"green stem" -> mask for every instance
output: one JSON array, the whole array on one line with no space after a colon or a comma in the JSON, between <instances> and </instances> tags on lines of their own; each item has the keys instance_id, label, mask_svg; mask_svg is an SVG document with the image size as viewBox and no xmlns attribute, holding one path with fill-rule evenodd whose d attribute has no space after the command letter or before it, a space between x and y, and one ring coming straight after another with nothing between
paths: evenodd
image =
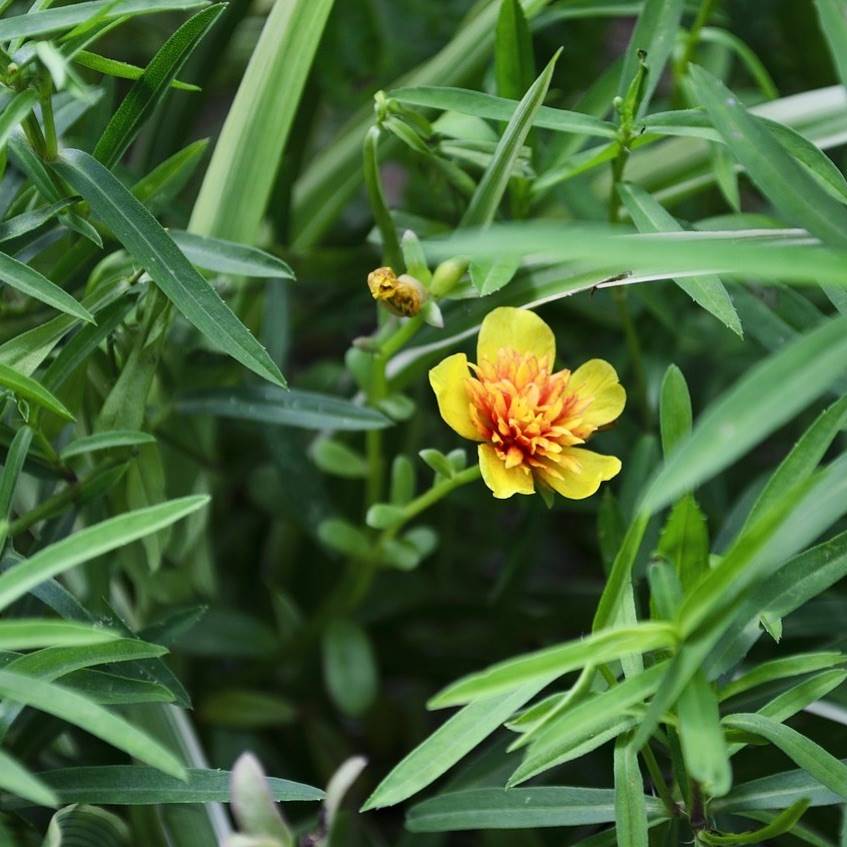
<instances>
[{"instance_id":1,"label":"green stem","mask_svg":"<svg viewBox=\"0 0 847 847\"><path fill-rule=\"evenodd\" d=\"M693 23L687 35L682 53L677 68L679 75L684 74L691 59L698 43L700 34L702 30L707 23L713 12L716 4L716 0L703 0Z\"/></svg>"},{"instance_id":2,"label":"green stem","mask_svg":"<svg viewBox=\"0 0 847 847\"><path fill-rule=\"evenodd\" d=\"M639 751L646 765L652 781L670 817L675 817L678 812L676 805L653 752L648 743Z\"/></svg>"},{"instance_id":3,"label":"green stem","mask_svg":"<svg viewBox=\"0 0 847 847\"><path fill-rule=\"evenodd\" d=\"M424 322L422 316L418 315L404 321L381 345L374 357L371 368L371 382L368 392L368 402L375 407L388 396L388 385L386 377L386 367L392 356L401 349L419 330ZM383 441L381 430L371 430L366 435L366 455L368 466L368 474L366 484L366 508L382 500L385 466L382 447Z\"/></svg>"},{"instance_id":4,"label":"green stem","mask_svg":"<svg viewBox=\"0 0 847 847\"><path fill-rule=\"evenodd\" d=\"M83 499L90 488L99 482L104 474L126 461L125 457L112 459L103 463L86 477L69 485L60 492L45 500L33 509L9 524L8 535L14 537L24 532L36 524L59 514L72 504Z\"/></svg>"},{"instance_id":5,"label":"green stem","mask_svg":"<svg viewBox=\"0 0 847 847\"><path fill-rule=\"evenodd\" d=\"M44 124L45 144L45 158L49 161L54 161L58 156L58 138L55 125L50 86L48 86L46 91L40 99L42 110L42 116Z\"/></svg>"},{"instance_id":6,"label":"green stem","mask_svg":"<svg viewBox=\"0 0 847 847\"><path fill-rule=\"evenodd\" d=\"M30 144L42 160L46 158L47 150L46 142L42 133L41 128L34 114L30 113L22 122L22 127L27 138Z\"/></svg>"},{"instance_id":7,"label":"green stem","mask_svg":"<svg viewBox=\"0 0 847 847\"><path fill-rule=\"evenodd\" d=\"M378 144L381 132L378 127L372 126L366 134L363 144L363 175L372 212L383 242L383 259L385 264L389 266L398 274L402 273L405 269L402 251L394 223L389 211L383 190L379 169Z\"/></svg>"},{"instance_id":8,"label":"green stem","mask_svg":"<svg viewBox=\"0 0 847 847\"><path fill-rule=\"evenodd\" d=\"M457 473L453 477L441 481L425 492L405 505L403 509L403 515L399 522L381 534L379 541L380 544L391 538L410 520L442 499L448 494L457 488L481 478L481 473L479 465L474 465Z\"/></svg>"},{"instance_id":9,"label":"green stem","mask_svg":"<svg viewBox=\"0 0 847 847\"><path fill-rule=\"evenodd\" d=\"M687 34L678 59L673 66L673 93L672 102L676 108L681 108L685 103L682 87L682 80L692 59L700 38L701 31L708 22L716 4L716 0L703 0L693 23Z\"/></svg>"},{"instance_id":10,"label":"green stem","mask_svg":"<svg viewBox=\"0 0 847 847\"><path fill-rule=\"evenodd\" d=\"M646 376L640 342L628 304L628 294L624 286L614 286L612 295L618 311L632 367L636 402L641 412L645 426L650 427L651 416L647 390ZM622 127L619 153L612 163L612 182L609 199L609 221L614 224L619 222L619 207L617 187L623 180L624 169L629 156L629 131Z\"/></svg>"}]
</instances>

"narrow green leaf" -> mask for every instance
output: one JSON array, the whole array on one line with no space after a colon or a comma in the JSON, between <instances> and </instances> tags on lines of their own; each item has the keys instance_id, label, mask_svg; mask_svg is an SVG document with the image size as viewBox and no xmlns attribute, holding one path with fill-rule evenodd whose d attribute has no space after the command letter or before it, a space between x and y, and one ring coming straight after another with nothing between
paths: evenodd
<instances>
[{"instance_id":1,"label":"narrow green leaf","mask_svg":"<svg viewBox=\"0 0 847 847\"><path fill-rule=\"evenodd\" d=\"M180 26L158 50L140 77L135 82L109 121L94 150L94 157L110 169L119 161L140 130L142 125L155 108L198 43L211 28L224 8L223 3L204 8Z\"/></svg>"},{"instance_id":2,"label":"narrow green leaf","mask_svg":"<svg viewBox=\"0 0 847 847\"><path fill-rule=\"evenodd\" d=\"M580 826L615 821L615 793L612 789L557 787L536 787L523 789L479 788L451 792L437 796L412 807L406 819L407 828L413 832L445 832L466 830L513 829ZM660 814L659 804L652 798L645 798L644 802L653 814Z\"/></svg>"},{"instance_id":3,"label":"narrow green leaf","mask_svg":"<svg viewBox=\"0 0 847 847\"><path fill-rule=\"evenodd\" d=\"M261 423L317 429L356 430L380 429L391 425L391 421L379 412L339 397L294 389L284 391L276 388L257 386L248 388L220 390L214 389L187 395L177 401L176 408L181 414L203 414Z\"/></svg>"},{"instance_id":4,"label":"narrow green leaf","mask_svg":"<svg viewBox=\"0 0 847 847\"><path fill-rule=\"evenodd\" d=\"M60 311L92 323L94 319L91 313L60 287L56 285L35 269L0 251L0 279L11 287Z\"/></svg>"},{"instance_id":5,"label":"narrow green leaf","mask_svg":"<svg viewBox=\"0 0 847 847\"><path fill-rule=\"evenodd\" d=\"M200 139L186 146L166 159L133 185L132 190L133 195L148 208L157 208L171 201L190 180L209 146L209 139Z\"/></svg>"},{"instance_id":6,"label":"narrow green leaf","mask_svg":"<svg viewBox=\"0 0 847 847\"><path fill-rule=\"evenodd\" d=\"M706 832L701 835L701 839L705 844L714 845L738 845L751 844L756 845L767 842L785 833L792 831L810 804L808 799L804 798L797 801L774 818L764 826L756 830L743 833L736 833L721 836Z\"/></svg>"},{"instance_id":7,"label":"narrow green leaf","mask_svg":"<svg viewBox=\"0 0 847 847\"><path fill-rule=\"evenodd\" d=\"M372 705L377 695L379 680L373 648L365 632L356 624L348 620L335 620L327 627L323 639L323 668L326 685L332 699L341 711L350 716L359 716Z\"/></svg>"},{"instance_id":8,"label":"narrow green leaf","mask_svg":"<svg viewBox=\"0 0 847 847\"><path fill-rule=\"evenodd\" d=\"M745 522L745 526L749 526L756 518L762 515L790 489L810 477L817 467L836 437L847 425L847 398L842 398L823 412L819 416L776 469L755 502Z\"/></svg>"},{"instance_id":9,"label":"narrow green leaf","mask_svg":"<svg viewBox=\"0 0 847 847\"><path fill-rule=\"evenodd\" d=\"M65 209L75 201L70 198L61 201L40 207L29 212L25 212L0 222L0 242L17 238L36 229ZM86 320L90 319L90 316Z\"/></svg>"},{"instance_id":10,"label":"narrow green leaf","mask_svg":"<svg viewBox=\"0 0 847 847\"><path fill-rule=\"evenodd\" d=\"M649 522L649 515L643 513L635 515L626 531L613 563L597 607L592 625L592 631L596 633L608 626L615 620L623 598L631 586L631 573Z\"/></svg>"},{"instance_id":11,"label":"narrow green leaf","mask_svg":"<svg viewBox=\"0 0 847 847\"><path fill-rule=\"evenodd\" d=\"M0 574L0 609L4 608L39 584L77 565L169 526L207 504L208 496L198 495L176 499L154 506L126 513L86 528L44 548L30 557Z\"/></svg>"},{"instance_id":12,"label":"narrow green leaf","mask_svg":"<svg viewBox=\"0 0 847 847\"><path fill-rule=\"evenodd\" d=\"M4 388L13 393L19 399L28 401L49 411L66 420L74 420L74 416L58 399L35 380L20 373L7 365L0 364L0 387Z\"/></svg>"},{"instance_id":13,"label":"narrow green leaf","mask_svg":"<svg viewBox=\"0 0 847 847\"><path fill-rule=\"evenodd\" d=\"M409 105L457 112L490 120L509 121L514 117L520 104L518 99L509 99L467 89L422 85L413 87L393 89L389 94L390 98ZM570 134L586 135L610 139L615 137L615 125L587 114L539 105L532 118L532 126Z\"/></svg>"},{"instance_id":14,"label":"narrow green leaf","mask_svg":"<svg viewBox=\"0 0 847 847\"><path fill-rule=\"evenodd\" d=\"M736 55L743 64L765 98L769 100L775 100L780 95L766 67L753 50L740 38L728 30L708 26L702 28L699 33L699 38L703 43L720 45Z\"/></svg>"},{"instance_id":15,"label":"narrow green leaf","mask_svg":"<svg viewBox=\"0 0 847 847\"><path fill-rule=\"evenodd\" d=\"M665 64L670 57L677 37L685 4L683 0L646 0L643 6L630 39L625 56L617 92L620 97L624 96L639 67L639 51L645 52L648 73L642 97L639 114L645 111L661 78Z\"/></svg>"},{"instance_id":16,"label":"narrow green leaf","mask_svg":"<svg viewBox=\"0 0 847 847\"><path fill-rule=\"evenodd\" d=\"M251 246L183 231L171 230L170 235L192 264L205 269L227 274L260 278L273 278L294 279L294 273L288 264L277 257L257 248Z\"/></svg>"},{"instance_id":17,"label":"narrow green leaf","mask_svg":"<svg viewBox=\"0 0 847 847\"><path fill-rule=\"evenodd\" d=\"M533 54L532 39L527 20L519 0L501 0L495 35L495 74L497 93L502 97L517 100L521 98L530 86L536 74Z\"/></svg>"},{"instance_id":18,"label":"narrow green leaf","mask_svg":"<svg viewBox=\"0 0 847 847\"><path fill-rule=\"evenodd\" d=\"M625 680L603 692L584 701L544 722L539 730L531 734L531 742L524 760L511 776L508 783L510 787L518 784L570 759L572 750L600 732L606 726L633 707L642 703L654 693L667 669L667 663L660 663L642 673Z\"/></svg>"},{"instance_id":19,"label":"narrow green leaf","mask_svg":"<svg viewBox=\"0 0 847 847\"><path fill-rule=\"evenodd\" d=\"M112 302L98 303L97 324L82 327L61 349L45 370L42 379L43 386L54 392L58 391L82 363L98 349L100 345L122 322L136 303L136 298L130 294L122 296ZM55 319L55 331L51 331L36 355L31 354L25 361L30 369L35 370L72 325L67 319ZM49 322L42 327L49 327Z\"/></svg>"},{"instance_id":20,"label":"narrow green leaf","mask_svg":"<svg viewBox=\"0 0 847 847\"><path fill-rule=\"evenodd\" d=\"M0 669L0 694L14 702L38 709L80 727L93 735L149 765L179 779L185 779L185 770L177 758L147 734L140 731L127 721L72 690L50 682Z\"/></svg>"},{"instance_id":21,"label":"narrow green leaf","mask_svg":"<svg viewBox=\"0 0 847 847\"><path fill-rule=\"evenodd\" d=\"M49 619L25 618L0 621L0 650L15 651L54 646L81 646L98 644L116 639L118 634L104 628L81 623Z\"/></svg>"},{"instance_id":22,"label":"narrow green leaf","mask_svg":"<svg viewBox=\"0 0 847 847\"><path fill-rule=\"evenodd\" d=\"M674 363L667 367L661 386L660 395L660 427L663 453L667 457L676 446L690 435L693 422L691 399L686 380L682 372Z\"/></svg>"},{"instance_id":23,"label":"narrow green leaf","mask_svg":"<svg viewBox=\"0 0 847 847\"><path fill-rule=\"evenodd\" d=\"M465 703L509 691L542 678L554 679L589 663L595 664L612 661L632 653L644 653L653 650L673 646L676 639L676 627L663 622L645 622L633 626L599 630L582 639L547 648L495 664L483 671L468 676L449 686L433 697L429 704L432 709Z\"/></svg>"},{"instance_id":24,"label":"narrow green leaf","mask_svg":"<svg viewBox=\"0 0 847 847\"><path fill-rule=\"evenodd\" d=\"M517 158L531 128L533 118L546 96L560 50L555 55L526 93L509 122L466 210L461 220L461 227L485 226L493 220L509 181Z\"/></svg>"},{"instance_id":25,"label":"narrow green leaf","mask_svg":"<svg viewBox=\"0 0 847 847\"><path fill-rule=\"evenodd\" d=\"M209 0L118 0L90 0L59 8L43 10L29 14L15 16L0 20L0 41L40 36L71 29L79 24L84 23L99 13L103 12L102 20L112 20L116 18L129 17L159 12L184 10L206 5Z\"/></svg>"},{"instance_id":26,"label":"narrow green leaf","mask_svg":"<svg viewBox=\"0 0 847 847\"><path fill-rule=\"evenodd\" d=\"M8 103L0 114L0 151L4 150L12 133L33 109L38 100L37 92L31 88L27 88L16 94ZM0 29L4 22L0 19Z\"/></svg>"},{"instance_id":27,"label":"narrow green leaf","mask_svg":"<svg viewBox=\"0 0 847 847\"><path fill-rule=\"evenodd\" d=\"M679 720L679 736L687 772L691 778L699 781L709 796L716 797L724 796L730 789L732 782L732 773L729 760L729 753L721 725L717 698L703 672L697 671L681 694L677 703L677 713Z\"/></svg>"},{"instance_id":28,"label":"narrow green leaf","mask_svg":"<svg viewBox=\"0 0 847 847\"><path fill-rule=\"evenodd\" d=\"M228 802L230 798L230 775L229 771L190 768L185 770L185 779L178 779L148 767L115 765L58 769L43 772L37 775L56 793L62 803L85 803L115 805L139 805ZM277 802L320 801L324 796L322 790L300 783L271 777L267 781L273 797Z\"/></svg>"},{"instance_id":29,"label":"narrow green leaf","mask_svg":"<svg viewBox=\"0 0 847 847\"><path fill-rule=\"evenodd\" d=\"M739 336L744 336L741 324L731 298L720 278L715 275L704 276L678 277L673 281L696 302ZM618 193L629 211L640 232L673 232L682 231L683 227L645 190L633 184L620 184L618 188Z\"/></svg>"},{"instance_id":30,"label":"narrow green leaf","mask_svg":"<svg viewBox=\"0 0 847 847\"><path fill-rule=\"evenodd\" d=\"M82 66L113 77L131 80L138 80L143 74L145 69L125 62L107 57L85 50L79 50L73 54L73 61ZM199 86L174 79L170 82L170 87L176 90L196 92L202 90Z\"/></svg>"},{"instance_id":31,"label":"narrow green leaf","mask_svg":"<svg viewBox=\"0 0 847 847\"><path fill-rule=\"evenodd\" d=\"M752 109L748 114L774 137L785 150L805 167L836 199L847 200L847 180L835 164L811 138L816 136L810 129L803 127L803 134L790 126L756 113ZM642 124L649 134L687 136L720 142L722 151L728 151L725 140L714 128L707 114L700 108L678 110L645 116ZM825 134L819 142L823 145L828 142Z\"/></svg>"},{"instance_id":32,"label":"narrow green leaf","mask_svg":"<svg viewBox=\"0 0 847 847\"><path fill-rule=\"evenodd\" d=\"M648 847L647 806L643 786L643 780L638 763L637 750L628 742L628 736L622 736L617 739L614 750L615 806L615 817L618 847Z\"/></svg>"},{"instance_id":33,"label":"narrow green leaf","mask_svg":"<svg viewBox=\"0 0 847 847\"><path fill-rule=\"evenodd\" d=\"M39 806L55 807L60 804L56 793L40 779L35 776L9 755L0 750L0 789L5 791Z\"/></svg>"},{"instance_id":34,"label":"narrow green leaf","mask_svg":"<svg viewBox=\"0 0 847 847\"><path fill-rule=\"evenodd\" d=\"M658 552L674 565L680 581L686 592L709 570L709 537L706 519L693 496L689 494L682 497L674 506L665 524L659 541Z\"/></svg>"},{"instance_id":35,"label":"narrow green leaf","mask_svg":"<svg viewBox=\"0 0 847 847\"><path fill-rule=\"evenodd\" d=\"M790 156L761 123L751 117L732 92L702 68L692 66L690 70L692 87L697 97L732 152L745 168L753 181L762 192L790 221L803 226L826 243L841 247L847 246L847 209L833 198Z\"/></svg>"},{"instance_id":36,"label":"narrow green leaf","mask_svg":"<svg viewBox=\"0 0 847 847\"><path fill-rule=\"evenodd\" d=\"M650 483L642 499L641 508L651 513L659 510L681 494L718 473L824 392L847 367L847 320L839 317L804 335L758 364L705 411L698 421L691 436L668 458Z\"/></svg>"},{"instance_id":37,"label":"narrow green leaf","mask_svg":"<svg viewBox=\"0 0 847 847\"><path fill-rule=\"evenodd\" d=\"M722 701L773 681L829 668L847 662L845 654L833 651L821 651L771 660L760 664L723 686L718 693Z\"/></svg>"},{"instance_id":38,"label":"narrow green leaf","mask_svg":"<svg viewBox=\"0 0 847 847\"><path fill-rule=\"evenodd\" d=\"M284 378L267 352L212 288L192 266L158 222L106 168L86 153L76 150L65 150L53 167L90 203L91 207L185 317L211 341L248 368L273 383L284 386Z\"/></svg>"},{"instance_id":39,"label":"narrow green leaf","mask_svg":"<svg viewBox=\"0 0 847 847\"><path fill-rule=\"evenodd\" d=\"M802 769L783 772L735 786L734 790L726 797L716 799L712 807L714 813L736 813L744 811L783 809L803 798L809 799L812 806L840 805L845 799L839 794L829 789L809 773ZM842 766L847 760L841 760Z\"/></svg>"},{"instance_id":40,"label":"narrow green leaf","mask_svg":"<svg viewBox=\"0 0 847 847\"><path fill-rule=\"evenodd\" d=\"M493 732L517 710L539 692L549 680L524 686L507 694L478 701L465 707L450 718L422 743L405 757L380 783L362 807L362 811L395 805L420 791L440 776Z\"/></svg>"},{"instance_id":41,"label":"narrow green leaf","mask_svg":"<svg viewBox=\"0 0 847 847\"><path fill-rule=\"evenodd\" d=\"M219 237L246 244L255 243L307 77L325 24L333 5L333 0L277 0L271 10L224 123L192 213L189 230L194 233ZM356 142L357 166L361 140L360 135Z\"/></svg>"},{"instance_id":42,"label":"narrow green leaf","mask_svg":"<svg viewBox=\"0 0 847 847\"><path fill-rule=\"evenodd\" d=\"M150 434L143 432L124 430L115 430L97 433L77 439L69 443L59 454L64 461L71 457L119 447L135 446L140 444L155 443L155 438Z\"/></svg>"},{"instance_id":43,"label":"narrow green leaf","mask_svg":"<svg viewBox=\"0 0 847 847\"><path fill-rule=\"evenodd\" d=\"M814 0L820 23L822 32L827 41L837 74L838 78L843 86L847 86L847 9L843 0Z\"/></svg>"},{"instance_id":44,"label":"narrow green leaf","mask_svg":"<svg viewBox=\"0 0 847 847\"><path fill-rule=\"evenodd\" d=\"M175 694L164 686L158 683L101 671L85 669L73 672L63 678L63 684L101 705L128 705L146 703L174 703L176 699Z\"/></svg>"},{"instance_id":45,"label":"narrow green leaf","mask_svg":"<svg viewBox=\"0 0 847 847\"><path fill-rule=\"evenodd\" d=\"M0 478L0 522L8 519L16 486L34 435L33 430L28 426L22 426L16 433L8 449Z\"/></svg>"},{"instance_id":46,"label":"narrow green leaf","mask_svg":"<svg viewBox=\"0 0 847 847\"><path fill-rule=\"evenodd\" d=\"M843 798L847 798L847 766L818 745L796 731L761 715L753 714L735 714L722 718L725 726L762 737L777 747L824 786Z\"/></svg>"},{"instance_id":47,"label":"narrow green leaf","mask_svg":"<svg viewBox=\"0 0 847 847\"><path fill-rule=\"evenodd\" d=\"M690 634L700 627L727 626L736 612L745 589L773 576L789 557L817 538L847 511L847 453L822 470L810 483L802 483L786 492L781 499L740 536L720 562L701 579L686 596L679 610L678 624L683 633Z\"/></svg>"}]
</instances>

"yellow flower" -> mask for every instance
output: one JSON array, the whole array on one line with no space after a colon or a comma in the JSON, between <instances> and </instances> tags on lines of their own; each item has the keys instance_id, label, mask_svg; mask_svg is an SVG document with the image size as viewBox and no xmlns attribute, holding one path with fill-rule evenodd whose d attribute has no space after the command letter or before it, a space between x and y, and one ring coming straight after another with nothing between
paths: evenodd
<instances>
[{"instance_id":1,"label":"yellow flower","mask_svg":"<svg viewBox=\"0 0 847 847\"><path fill-rule=\"evenodd\" d=\"M429 372L441 416L460 436L477 442L482 478L497 498L507 498L515 494L533 494L537 486L551 489L570 499L583 499L595 493L602 482L611 479L619 473L622 464L616 457L599 454L581 447L597 429L615 420L624 408L626 395L611 364L594 358L572 372L568 370L554 372L555 340L550 327L533 312L514 308L497 308L486 316L479 332L476 365L469 364L464 353L449 356Z\"/></svg>"}]
</instances>

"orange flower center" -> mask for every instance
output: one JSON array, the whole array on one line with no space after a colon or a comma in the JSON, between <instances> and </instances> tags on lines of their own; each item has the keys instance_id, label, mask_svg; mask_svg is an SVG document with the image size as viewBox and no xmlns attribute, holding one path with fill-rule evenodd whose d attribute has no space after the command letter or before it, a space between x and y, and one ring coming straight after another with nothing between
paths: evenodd
<instances>
[{"instance_id":1,"label":"orange flower center","mask_svg":"<svg viewBox=\"0 0 847 847\"><path fill-rule=\"evenodd\" d=\"M483 360L477 365L470 365L476 375L466 382L471 417L483 440L491 444L508 468L522 465L528 470L534 467L547 469L564 447L580 443L584 440L573 432L578 397L567 391L571 373L568 369L552 373L552 363L547 357L541 358L509 348L501 348L495 361Z\"/></svg>"}]
</instances>

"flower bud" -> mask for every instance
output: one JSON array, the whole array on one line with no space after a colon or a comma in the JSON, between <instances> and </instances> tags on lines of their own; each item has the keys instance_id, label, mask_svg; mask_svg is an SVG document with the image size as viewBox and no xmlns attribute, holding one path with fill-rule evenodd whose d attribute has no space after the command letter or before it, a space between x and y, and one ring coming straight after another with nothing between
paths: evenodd
<instances>
[{"instance_id":1,"label":"flower bud","mask_svg":"<svg viewBox=\"0 0 847 847\"><path fill-rule=\"evenodd\" d=\"M428 296L427 291L420 281L408 274L403 274L398 277L390 267L379 267L368 275L368 286L374 299L381 302L393 313L399 316L410 317L417 315L420 311Z\"/></svg>"},{"instance_id":2,"label":"flower bud","mask_svg":"<svg viewBox=\"0 0 847 847\"><path fill-rule=\"evenodd\" d=\"M446 296L458 284L468 267L468 262L464 259L450 259L443 262L436 268L430 285L430 289L434 297L439 298Z\"/></svg>"}]
</instances>

